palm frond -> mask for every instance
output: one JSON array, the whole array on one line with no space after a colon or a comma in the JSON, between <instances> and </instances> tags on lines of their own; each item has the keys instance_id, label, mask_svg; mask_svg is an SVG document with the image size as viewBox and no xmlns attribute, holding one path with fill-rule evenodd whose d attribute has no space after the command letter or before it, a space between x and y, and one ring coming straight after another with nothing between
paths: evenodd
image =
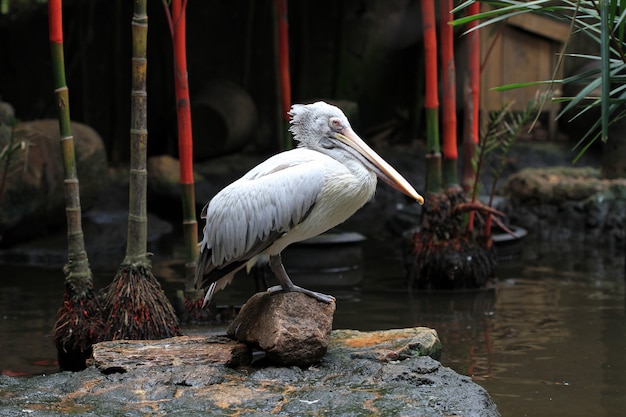
<instances>
[{"instance_id":1,"label":"palm frond","mask_svg":"<svg viewBox=\"0 0 626 417\"><path fill-rule=\"evenodd\" d=\"M598 54L565 53L563 49L562 56L596 62L596 68L558 80L523 80L493 89L501 91L550 83L560 83L564 88L569 85L578 85L576 96L554 99L565 104L557 117L561 118L567 116L571 121L592 110L599 108L600 116L588 129L574 148L582 149L576 159L600 137L603 142L609 139L609 126L616 120L626 116L626 112L624 108L626 83L626 45L624 41L626 34L626 4L617 0L594 1L566 0L556 2L548 0L520 1L511 0L489 1L479 1L488 7L483 12L469 16L462 16L462 11L477 1L469 0L463 2L452 11L460 17L452 21L452 25L463 25L476 20L481 22L471 30L483 28L496 24L501 24L514 17L527 13L532 13L570 23L570 34L582 34L598 45Z\"/></svg>"}]
</instances>

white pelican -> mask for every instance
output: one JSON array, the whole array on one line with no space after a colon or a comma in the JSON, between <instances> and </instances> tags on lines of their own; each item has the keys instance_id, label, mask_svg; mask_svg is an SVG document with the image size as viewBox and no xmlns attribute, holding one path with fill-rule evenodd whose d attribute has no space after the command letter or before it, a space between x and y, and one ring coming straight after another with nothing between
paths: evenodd
<instances>
[{"instance_id":1,"label":"white pelican","mask_svg":"<svg viewBox=\"0 0 626 417\"><path fill-rule=\"evenodd\" d=\"M296 104L290 109L292 135L299 145L295 149L283 152L271 157L222 190L204 207L201 217L206 219L196 273L196 288L208 288L203 305L207 304L216 293L231 282L236 272L248 265L253 265L259 255L269 255L269 264L280 285L270 288L268 292L287 291L298 291L324 302L332 302L333 297L293 285L282 264L280 252L290 244L316 236L345 221L373 197L378 177L423 205L423 199L401 175L368 146L352 129L347 118L339 108L320 101L306 105Z\"/></svg>"}]
</instances>

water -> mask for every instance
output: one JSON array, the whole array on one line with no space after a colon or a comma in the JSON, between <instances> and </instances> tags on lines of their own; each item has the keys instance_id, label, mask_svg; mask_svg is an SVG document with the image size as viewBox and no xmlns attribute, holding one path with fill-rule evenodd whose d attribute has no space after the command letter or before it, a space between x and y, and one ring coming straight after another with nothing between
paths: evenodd
<instances>
[{"instance_id":1,"label":"water","mask_svg":"<svg viewBox=\"0 0 626 417\"><path fill-rule=\"evenodd\" d=\"M420 326L434 327L438 332L443 345L442 363L472 378L487 389L504 417L531 416L605 416L626 415L626 328L623 253L569 242L557 245L542 244L527 238L514 259L500 263L495 289L450 293L408 294L402 289L404 273L398 252L382 243L368 242L364 248L363 283L359 289L338 291L329 289L338 299L333 327L368 330ZM51 268L0 265L0 371L12 375L28 375L56 372L55 353L50 334L62 296L62 273L57 267ZM180 287L180 262L174 258L154 261L154 273L161 278L167 292ZM217 302L225 304L243 302L255 288L251 280L239 279L235 285L218 295ZM111 270L95 270L96 287L101 288L113 277L116 260ZM189 326L188 332L207 331Z\"/></svg>"}]
</instances>

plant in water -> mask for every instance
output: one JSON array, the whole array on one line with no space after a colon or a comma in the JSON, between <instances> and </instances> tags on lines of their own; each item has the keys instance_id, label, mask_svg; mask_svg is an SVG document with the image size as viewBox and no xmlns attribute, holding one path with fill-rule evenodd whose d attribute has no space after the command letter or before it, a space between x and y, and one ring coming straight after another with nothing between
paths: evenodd
<instances>
[{"instance_id":1,"label":"plant in water","mask_svg":"<svg viewBox=\"0 0 626 417\"><path fill-rule=\"evenodd\" d=\"M58 114L61 145L65 177L66 215L67 219L68 261L63 269L65 276L63 304L57 313L56 321L53 331L53 337L58 353L59 366L65 370L79 370L85 368L85 360L91 355L91 346L101 338L103 328L98 300L94 293L92 276L85 247L81 221L81 211L79 185L77 174L73 139L70 121L70 112L69 93L65 77L63 49L62 8L61 0L51 0L47 3L49 7L49 35L53 64L55 91Z\"/></svg>"},{"instance_id":2,"label":"plant in water","mask_svg":"<svg viewBox=\"0 0 626 417\"><path fill-rule=\"evenodd\" d=\"M470 188L470 198L452 188L448 188L445 192L430 196L429 203L424 209L422 229L413 236L414 257L410 266L410 286L421 288L459 288L483 286L493 274L495 260L491 252L492 244L492 222L496 223L504 232L513 233L498 219L504 215L492 207L498 181L506 164L506 158L512 144L523 128L529 125L538 112L540 104L545 100L543 95L539 95L537 99L531 101L524 112L511 112L509 103L498 111L491 113L485 130L480 136L472 162L474 177L468 184ZM478 200L480 186L479 177L489 168L491 183L487 205Z\"/></svg>"},{"instance_id":3,"label":"plant in water","mask_svg":"<svg viewBox=\"0 0 626 417\"><path fill-rule=\"evenodd\" d=\"M153 274L147 251L147 203L146 199L147 183L147 98L146 91L148 18L146 12L146 0L135 0L134 5L134 12L132 20L132 71L130 149L131 156L129 180L129 210L126 255L112 283L107 287L104 298L104 317L107 324L106 340L126 339L158 339L180 335L178 320L170 303Z\"/></svg>"},{"instance_id":4,"label":"plant in water","mask_svg":"<svg viewBox=\"0 0 626 417\"><path fill-rule=\"evenodd\" d=\"M450 25L452 1L439 2L443 82L443 164L439 141L437 59L435 20L435 3L431 0L422 0L422 18L424 22L424 39L426 74L425 86L426 140L427 151L426 160L426 187L429 195L423 208L420 228L413 235L408 282L410 288L467 288L482 287L493 274L493 258L482 238L466 227L465 213L477 210L489 210L484 206L468 203L465 192L459 185L457 164L458 160L456 128L455 81L456 74L453 57L453 33ZM472 83L467 82L465 106L465 156L473 155L478 141L478 93L478 65L468 65L474 72L467 76L466 80L473 79ZM475 48L469 53L479 57L478 41L474 40ZM464 170L464 187L468 171L473 176L474 170ZM475 64L477 59L471 59Z\"/></svg>"},{"instance_id":5,"label":"plant in water","mask_svg":"<svg viewBox=\"0 0 626 417\"><path fill-rule=\"evenodd\" d=\"M509 233L513 233L497 218L503 214L491 209L497 189L497 185L506 164L506 159L513 143L524 128L532 127L534 119L539 115L542 104L549 100L550 92L538 93L535 99L528 102L525 110L520 112L514 112L510 110L512 103L507 103L498 111L490 113L484 132L480 136L478 146L472 162L475 174L470 185L471 202L474 206L482 204L478 202L480 183L479 179L485 170L489 169L489 176L491 183L488 192L488 200L485 208L471 212L469 217L468 228L472 229L474 225L474 214L481 211L485 213L484 233L486 241L491 245L492 225L494 220L500 228Z\"/></svg>"}]
</instances>

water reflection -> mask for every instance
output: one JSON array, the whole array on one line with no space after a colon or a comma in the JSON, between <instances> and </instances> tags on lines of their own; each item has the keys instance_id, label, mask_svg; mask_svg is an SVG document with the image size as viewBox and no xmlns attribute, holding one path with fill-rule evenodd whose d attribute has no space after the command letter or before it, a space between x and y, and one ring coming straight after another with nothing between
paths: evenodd
<instances>
[{"instance_id":1,"label":"water reflection","mask_svg":"<svg viewBox=\"0 0 626 417\"><path fill-rule=\"evenodd\" d=\"M438 332L443 345L442 362L484 386L496 402L503 416L610 416L626 414L626 329L623 255L571 240L557 246L527 240L516 257L499 265L497 282L494 288L480 291L419 293L407 294L404 290L404 274L399 252L383 243L369 241L364 248L363 282L356 288L340 289L318 288L337 295L338 303L333 327L367 330L416 326L434 327ZM60 270L0 265L0 369L7 373L46 373L56 371L55 354L50 335L55 313L60 304L63 278ZM182 286L181 255L155 261L154 270L169 293ZM256 290L253 278L243 278L216 297L218 303L229 305L241 304ZM101 289L113 276L114 271L96 271L96 286ZM186 327L187 332L207 331L206 328Z\"/></svg>"}]
</instances>

